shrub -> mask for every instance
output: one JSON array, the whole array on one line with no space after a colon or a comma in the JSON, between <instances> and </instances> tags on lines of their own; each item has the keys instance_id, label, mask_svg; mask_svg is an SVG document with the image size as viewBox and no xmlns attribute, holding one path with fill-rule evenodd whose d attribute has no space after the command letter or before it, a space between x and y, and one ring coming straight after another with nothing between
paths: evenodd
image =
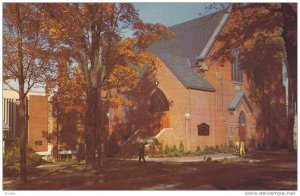
<instances>
[{"instance_id":1,"label":"shrub","mask_svg":"<svg viewBox=\"0 0 300 196\"><path fill-rule=\"evenodd\" d=\"M163 156L163 145L159 145L158 156L161 157Z\"/></svg>"},{"instance_id":2,"label":"shrub","mask_svg":"<svg viewBox=\"0 0 300 196\"><path fill-rule=\"evenodd\" d=\"M193 156L195 154L193 152L189 151L185 152L185 155L188 156Z\"/></svg>"},{"instance_id":3,"label":"shrub","mask_svg":"<svg viewBox=\"0 0 300 196\"><path fill-rule=\"evenodd\" d=\"M17 176L19 173L19 148L15 146L13 147L12 147L7 150L6 151L3 158L3 172L4 176Z\"/></svg>"},{"instance_id":4,"label":"shrub","mask_svg":"<svg viewBox=\"0 0 300 196\"><path fill-rule=\"evenodd\" d=\"M166 156L170 156L170 149L167 143L165 147L164 153Z\"/></svg>"},{"instance_id":5,"label":"shrub","mask_svg":"<svg viewBox=\"0 0 300 196\"><path fill-rule=\"evenodd\" d=\"M5 153L3 159L3 172L4 176L17 176L19 175L20 165L19 158L20 160L20 150L18 145L16 144L6 148ZM43 160L40 155L36 154L33 150L28 148L27 151L27 161L26 163L27 169L29 172L35 169L36 167L37 166L45 163L46 161Z\"/></svg>"},{"instance_id":6,"label":"shrub","mask_svg":"<svg viewBox=\"0 0 300 196\"><path fill-rule=\"evenodd\" d=\"M46 161L42 159L42 157L34 152L32 149L28 149L27 152L27 163L28 167L34 167L44 164Z\"/></svg>"},{"instance_id":7,"label":"shrub","mask_svg":"<svg viewBox=\"0 0 300 196\"><path fill-rule=\"evenodd\" d=\"M205 146L204 151L205 154L208 154L209 152L209 150L207 146Z\"/></svg>"},{"instance_id":8,"label":"shrub","mask_svg":"<svg viewBox=\"0 0 300 196\"><path fill-rule=\"evenodd\" d=\"M172 151L174 156L177 157L179 154L178 150L176 145L174 144Z\"/></svg>"},{"instance_id":9,"label":"shrub","mask_svg":"<svg viewBox=\"0 0 300 196\"><path fill-rule=\"evenodd\" d=\"M204 150L204 154L213 154L221 152L220 151L219 146L214 147L216 148L212 147L209 147L205 146Z\"/></svg>"},{"instance_id":10,"label":"shrub","mask_svg":"<svg viewBox=\"0 0 300 196\"><path fill-rule=\"evenodd\" d=\"M234 147L235 147L235 143L234 140L230 140L229 143L228 147L231 147L229 148ZM225 147L227 147L227 144L225 142Z\"/></svg>"},{"instance_id":11,"label":"shrub","mask_svg":"<svg viewBox=\"0 0 300 196\"><path fill-rule=\"evenodd\" d=\"M202 152L199 146L198 145L195 153L197 157L198 156L202 154Z\"/></svg>"},{"instance_id":12,"label":"shrub","mask_svg":"<svg viewBox=\"0 0 300 196\"><path fill-rule=\"evenodd\" d=\"M233 143L234 142L229 143L229 145L228 146L225 142L223 149L224 148L222 152L227 153L234 153L235 151L235 147Z\"/></svg>"},{"instance_id":13,"label":"shrub","mask_svg":"<svg viewBox=\"0 0 300 196\"><path fill-rule=\"evenodd\" d=\"M185 153L184 148L182 141L181 140L179 147L179 154L182 155Z\"/></svg>"},{"instance_id":14,"label":"shrub","mask_svg":"<svg viewBox=\"0 0 300 196\"><path fill-rule=\"evenodd\" d=\"M225 149L222 143L220 146L220 152L223 152L221 153L225 152Z\"/></svg>"},{"instance_id":15,"label":"shrub","mask_svg":"<svg viewBox=\"0 0 300 196\"><path fill-rule=\"evenodd\" d=\"M174 144L172 151L173 149L173 152L178 152L177 146Z\"/></svg>"}]
</instances>

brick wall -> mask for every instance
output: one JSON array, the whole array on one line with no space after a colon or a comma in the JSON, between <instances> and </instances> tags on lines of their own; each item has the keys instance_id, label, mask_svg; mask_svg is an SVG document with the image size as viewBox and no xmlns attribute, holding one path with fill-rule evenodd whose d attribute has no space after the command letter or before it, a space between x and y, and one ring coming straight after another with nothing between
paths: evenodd
<instances>
[{"instance_id":1,"label":"brick wall","mask_svg":"<svg viewBox=\"0 0 300 196\"><path fill-rule=\"evenodd\" d=\"M29 115L28 134L28 146L32 148L35 152L47 151L48 149L47 135L48 127L48 100L47 96L43 96L31 95L29 96L28 111Z\"/></svg>"},{"instance_id":2,"label":"brick wall","mask_svg":"<svg viewBox=\"0 0 300 196\"><path fill-rule=\"evenodd\" d=\"M183 85L163 63L159 61L160 66L158 68L157 75L157 79L159 82L158 88L162 90L171 104L170 109L170 128L173 128L174 134L169 134L166 136L164 136L164 143L166 143L170 146L177 145L178 147L181 141L183 143L186 150L195 150L199 146L203 148L206 146L213 146L215 143L214 139L215 137L213 115L214 117L214 105L210 101L213 97L213 93L210 92L194 90L185 88ZM211 131L209 136L198 136L197 125L202 123L206 123L211 127ZM190 114L189 118L185 117L185 114Z\"/></svg>"},{"instance_id":3,"label":"brick wall","mask_svg":"<svg viewBox=\"0 0 300 196\"><path fill-rule=\"evenodd\" d=\"M170 146L175 145L179 145L181 141L184 145L185 149L187 147L185 133L186 127L185 118L184 114L189 112L189 106L187 101L188 95L186 89L183 85L163 63L159 59L159 64L157 72L158 88L162 90L166 97L168 101L172 103L169 108L170 112L170 128L173 128L174 135L168 134L164 139L164 143Z\"/></svg>"},{"instance_id":4,"label":"brick wall","mask_svg":"<svg viewBox=\"0 0 300 196\"><path fill-rule=\"evenodd\" d=\"M252 102L253 107L254 105L254 113L251 113L245 103L241 102L235 112L229 114L228 107L229 105L238 90L242 89L249 99L249 95L247 79L245 74L243 74L243 83L237 83L232 81L231 72L231 56L229 56L224 62L219 59L212 58L217 50L222 46L222 42L217 40L214 44L207 56L204 62L209 68L209 69L204 76L216 89L214 96L213 103L215 106L215 131L219 134L216 134L216 145L220 145L230 138L234 139L238 139L238 119L241 111L245 112L246 120L246 136L247 138L246 145L250 144L250 139L258 140L258 136L256 130L256 125L255 116L259 113L259 109L255 107L254 103ZM227 32L234 23L235 18L231 16L220 33L221 34Z\"/></svg>"}]
</instances>

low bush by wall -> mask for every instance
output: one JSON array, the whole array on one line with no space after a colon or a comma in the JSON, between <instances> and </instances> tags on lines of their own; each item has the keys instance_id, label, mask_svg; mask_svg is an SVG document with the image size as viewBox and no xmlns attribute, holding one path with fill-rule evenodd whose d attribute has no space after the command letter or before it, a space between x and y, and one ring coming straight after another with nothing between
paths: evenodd
<instances>
[{"instance_id":1,"label":"low bush by wall","mask_svg":"<svg viewBox=\"0 0 300 196\"><path fill-rule=\"evenodd\" d=\"M170 146L167 144L163 146L164 145L159 144L155 146L152 146L147 149L146 154L147 156L155 158L170 157L190 156L197 156L210 154L221 153L234 153L235 151L234 147L232 145L228 146L227 145L223 145L212 147L207 147L207 145L204 149L200 149L199 145L195 151L186 151L184 150L184 146L182 142L177 146L177 145Z\"/></svg>"}]
</instances>

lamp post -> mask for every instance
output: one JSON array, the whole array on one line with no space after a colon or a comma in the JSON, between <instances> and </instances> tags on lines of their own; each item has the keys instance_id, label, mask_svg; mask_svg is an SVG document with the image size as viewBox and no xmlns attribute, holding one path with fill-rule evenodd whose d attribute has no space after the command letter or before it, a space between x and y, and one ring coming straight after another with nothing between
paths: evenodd
<instances>
[{"instance_id":1,"label":"lamp post","mask_svg":"<svg viewBox=\"0 0 300 196\"><path fill-rule=\"evenodd\" d=\"M189 134L188 134L187 133L187 121L190 121L190 113L185 113L184 117L185 115L185 140L186 150L190 149L188 147L188 135L191 136L190 135L190 128L189 129ZM190 126L189 124L188 127L191 127Z\"/></svg>"}]
</instances>

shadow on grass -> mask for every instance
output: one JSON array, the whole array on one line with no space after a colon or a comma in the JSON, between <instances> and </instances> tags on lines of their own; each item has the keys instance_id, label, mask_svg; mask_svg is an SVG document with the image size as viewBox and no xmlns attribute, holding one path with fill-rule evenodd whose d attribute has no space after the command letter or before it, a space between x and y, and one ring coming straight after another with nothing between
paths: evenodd
<instances>
[{"instance_id":1,"label":"shadow on grass","mask_svg":"<svg viewBox=\"0 0 300 196\"><path fill-rule=\"evenodd\" d=\"M258 156L250 155L246 158L238 159L228 163L222 163L221 161L208 163L202 162L181 163L167 162L149 162L138 165L138 161L126 160L108 160L104 161L104 171L102 175L96 175L96 171L92 170L86 170L83 162L59 163L48 164L38 167L39 171L30 175L28 179L28 183L24 185L15 184L8 188L12 190L62 190L66 189L71 190L143 190L147 189L154 190L219 190L283 190L295 190L297 187L297 158L296 154L283 152L275 154L273 152L262 154L258 151ZM250 157L259 160L258 162L249 162L244 160Z\"/></svg>"}]
</instances>

